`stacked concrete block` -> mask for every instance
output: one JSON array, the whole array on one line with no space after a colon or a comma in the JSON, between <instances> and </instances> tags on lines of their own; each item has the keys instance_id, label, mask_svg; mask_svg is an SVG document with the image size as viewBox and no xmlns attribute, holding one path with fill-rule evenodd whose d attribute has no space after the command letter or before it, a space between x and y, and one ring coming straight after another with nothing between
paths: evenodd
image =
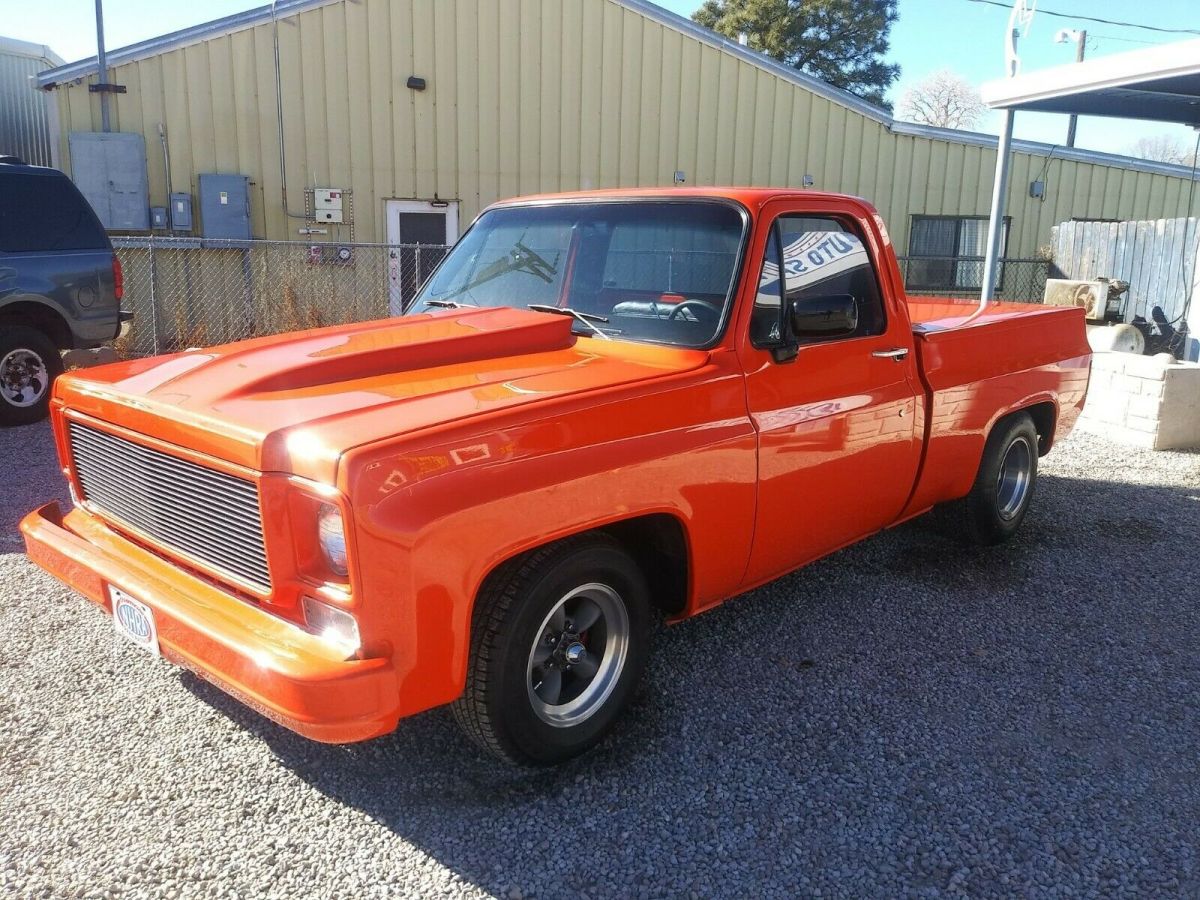
<instances>
[{"instance_id":1,"label":"stacked concrete block","mask_svg":"<svg viewBox=\"0 0 1200 900\"><path fill-rule=\"evenodd\" d=\"M1175 362L1167 353L1150 357L1118 352L1096 352L1093 356L1087 403L1077 426L1129 445L1158 450L1200 448L1200 364Z\"/></svg>"}]
</instances>

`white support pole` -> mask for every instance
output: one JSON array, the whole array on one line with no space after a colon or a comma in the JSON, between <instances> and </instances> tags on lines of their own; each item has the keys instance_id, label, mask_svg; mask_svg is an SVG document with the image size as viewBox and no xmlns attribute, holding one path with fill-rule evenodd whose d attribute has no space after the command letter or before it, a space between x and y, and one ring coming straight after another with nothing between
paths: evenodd
<instances>
[{"instance_id":1,"label":"white support pole","mask_svg":"<svg viewBox=\"0 0 1200 900\"><path fill-rule=\"evenodd\" d=\"M988 240L983 272L979 312L983 310L994 294L997 280L1011 157L1011 146L1014 112L1007 108L1002 111L1002 124L997 151L996 167L988 229Z\"/></svg>"}]
</instances>

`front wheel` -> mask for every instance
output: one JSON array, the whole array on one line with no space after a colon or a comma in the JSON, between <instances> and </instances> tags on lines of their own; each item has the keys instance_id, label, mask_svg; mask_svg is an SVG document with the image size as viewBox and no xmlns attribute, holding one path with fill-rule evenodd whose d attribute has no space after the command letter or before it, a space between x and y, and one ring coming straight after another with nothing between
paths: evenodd
<instances>
[{"instance_id":1,"label":"front wheel","mask_svg":"<svg viewBox=\"0 0 1200 900\"><path fill-rule=\"evenodd\" d=\"M1033 499L1038 467L1038 436L1033 422L1028 414L1019 414L997 424L989 436L973 489L965 500L967 532L976 543L990 545L1001 543L1011 538L1019 528Z\"/></svg>"},{"instance_id":2,"label":"front wheel","mask_svg":"<svg viewBox=\"0 0 1200 900\"><path fill-rule=\"evenodd\" d=\"M29 424L43 419L48 413L51 387L54 379L63 372L62 358L52 341L38 330L25 326L2 326L0 330L0 427Z\"/></svg>"},{"instance_id":3,"label":"front wheel","mask_svg":"<svg viewBox=\"0 0 1200 900\"><path fill-rule=\"evenodd\" d=\"M461 727L478 745L511 763L542 765L561 762L594 746L614 724L639 681L648 648L651 621L648 590L639 568L617 542L601 534L568 539L519 558L493 574L479 595L473 617L471 650L465 692L452 708Z\"/></svg>"}]
</instances>

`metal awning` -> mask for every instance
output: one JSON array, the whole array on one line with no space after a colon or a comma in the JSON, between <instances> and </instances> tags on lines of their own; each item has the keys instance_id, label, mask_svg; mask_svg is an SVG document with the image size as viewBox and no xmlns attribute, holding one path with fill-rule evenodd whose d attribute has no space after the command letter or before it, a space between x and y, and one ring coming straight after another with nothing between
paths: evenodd
<instances>
[{"instance_id":1,"label":"metal awning","mask_svg":"<svg viewBox=\"0 0 1200 900\"><path fill-rule=\"evenodd\" d=\"M1200 126L1200 38L1097 58L987 83L981 89L983 99L991 108L1150 120Z\"/></svg>"},{"instance_id":2,"label":"metal awning","mask_svg":"<svg viewBox=\"0 0 1200 900\"><path fill-rule=\"evenodd\" d=\"M987 106L1003 111L981 294L980 310L992 298L996 285L1001 232L1008 185L1014 113L1019 110L1159 121L1200 127L1200 38L1097 58L1085 62L1069 64L986 83L980 91Z\"/></svg>"}]
</instances>

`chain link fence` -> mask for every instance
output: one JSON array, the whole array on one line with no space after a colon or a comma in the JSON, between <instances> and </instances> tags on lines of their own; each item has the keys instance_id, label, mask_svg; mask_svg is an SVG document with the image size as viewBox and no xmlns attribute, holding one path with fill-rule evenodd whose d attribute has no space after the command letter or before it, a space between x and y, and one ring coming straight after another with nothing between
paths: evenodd
<instances>
[{"instance_id":1,"label":"chain link fence","mask_svg":"<svg viewBox=\"0 0 1200 900\"><path fill-rule=\"evenodd\" d=\"M125 291L123 306L135 314L129 330L116 342L116 349L124 357L141 357L302 329L381 318L397 313L413 296L449 248L435 245L325 244L279 241L224 241L161 237L121 237L112 239L124 271ZM974 259L905 256L898 258L907 289L914 294L969 297L978 292L984 262ZM1040 303L1054 263L1043 259L1003 259L997 296L1003 299Z\"/></svg>"},{"instance_id":2,"label":"chain link fence","mask_svg":"<svg viewBox=\"0 0 1200 900\"><path fill-rule=\"evenodd\" d=\"M141 357L296 330L382 318L396 313L408 302L448 250L444 245L318 244L272 241L222 241L151 237L112 239L124 273L125 294L121 305L135 314L130 327L116 343L116 350L124 357Z\"/></svg>"},{"instance_id":3,"label":"chain link fence","mask_svg":"<svg viewBox=\"0 0 1200 900\"><path fill-rule=\"evenodd\" d=\"M898 260L907 291L915 295L977 298L981 289L984 263L983 258L900 256ZM1054 277L1052 261L1040 258L1007 258L1000 260L996 295L999 300L1038 303L1042 302L1047 278Z\"/></svg>"}]
</instances>

